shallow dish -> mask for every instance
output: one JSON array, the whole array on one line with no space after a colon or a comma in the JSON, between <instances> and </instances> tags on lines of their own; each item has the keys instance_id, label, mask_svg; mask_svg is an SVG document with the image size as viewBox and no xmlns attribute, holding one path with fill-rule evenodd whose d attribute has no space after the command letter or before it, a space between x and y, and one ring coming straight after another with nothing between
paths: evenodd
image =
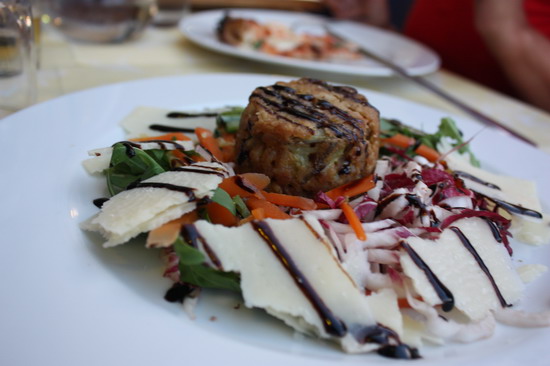
<instances>
[{"instance_id":1,"label":"shallow dish","mask_svg":"<svg viewBox=\"0 0 550 366\"><path fill-rule=\"evenodd\" d=\"M181 31L188 39L197 44L213 51L257 61L291 67L347 75L380 76L390 76L394 73L389 69L369 59L353 62L341 63L321 61L312 61L280 56L271 55L251 50L242 49L220 42L217 37L216 29L219 22L228 11L231 16L253 19L261 23L270 22L277 22L288 26L297 31L315 33L323 32L323 25L330 20L324 16L286 11L243 9L222 9L198 12L182 19L179 25ZM331 28L339 34L348 35L350 40L394 62L405 69L412 75L421 75L433 72L439 68L440 62L439 56L431 49L413 40L396 33L350 21L331 22Z\"/></svg>"},{"instance_id":2,"label":"shallow dish","mask_svg":"<svg viewBox=\"0 0 550 366\"><path fill-rule=\"evenodd\" d=\"M105 195L103 180L87 176L80 164L90 149L108 145L125 137L118 122L136 106L153 106L180 110L245 104L252 89L260 85L269 85L289 77L242 74L206 74L144 80L101 87L68 95L16 113L0 121L0 152L3 156L0 188L3 192L0 228L2 235L2 254L0 258L0 285L3 295L0 316L0 365L26 365L37 364L70 365L129 364L138 366L162 363L200 362L204 365L234 364L247 365L347 365L351 364L402 365L405 361L394 361L374 355L345 355L332 345L297 335L262 312L245 309L239 298L209 291L199 301L196 320L189 319L180 306L164 301L163 296L170 283L162 278L163 266L153 251L144 249L139 243L104 250L97 236L80 231L78 224L96 211L91 200ZM466 345L457 344L421 349L424 360L412 361L415 365L475 366L493 364L503 366L517 365L521 362L530 365L546 365L547 346L550 339L550 329L517 329L498 325L496 334L488 340ZM544 167L550 166L550 156L505 135L485 129L475 137L472 147L487 169L537 181L540 188L548 186L550 174ZM384 116L399 119L432 132L446 113L369 90L361 90ZM550 299L550 282L543 278L528 287L525 305L529 308L547 309ZM516 245L516 260L550 265L550 245L537 248ZM455 118L467 138L483 129L471 120ZM547 190L540 191L545 212L550 206L550 196Z\"/></svg>"}]
</instances>

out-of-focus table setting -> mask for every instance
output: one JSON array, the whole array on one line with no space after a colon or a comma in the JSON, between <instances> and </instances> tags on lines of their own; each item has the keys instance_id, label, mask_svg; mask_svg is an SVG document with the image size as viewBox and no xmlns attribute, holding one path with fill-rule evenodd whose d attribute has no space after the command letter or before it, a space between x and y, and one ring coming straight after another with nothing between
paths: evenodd
<instances>
[{"instance_id":1,"label":"out-of-focus table setting","mask_svg":"<svg viewBox=\"0 0 550 366\"><path fill-rule=\"evenodd\" d=\"M162 76L204 73L248 73L281 74L299 77L310 76L378 91L437 108L452 114L465 115L462 111L436 95L398 76L384 77L353 76L308 70L247 60L205 49L189 41L183 34L177 23L170 26L149 25L140 37L120 43L90 43L72 40L53 27L53 19L48 19L49 24L43 24L39 42L39 61L37 93L37 101L42 102L77 91L106 84ZM425 76L427 80L461 100L532 140L544 151L550 152L550 115L529 105L491 90L443 69L440 69ZM283 8L300 11L323 12L323 7L318 1L279 1L262 3L264 7ZM219 1L194 1L191 9L193 13L221 5ZM240 7L254 4L240 1L234 3ZM1 116L11 112L3 110Z\"/></svg>"}]
</instances>

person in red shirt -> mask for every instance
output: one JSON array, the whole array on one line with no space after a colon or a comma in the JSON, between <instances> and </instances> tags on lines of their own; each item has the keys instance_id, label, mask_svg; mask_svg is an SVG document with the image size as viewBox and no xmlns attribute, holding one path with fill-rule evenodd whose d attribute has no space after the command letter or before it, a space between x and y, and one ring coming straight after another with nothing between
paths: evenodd
<instances>
[{"instance_id":1,"label":"person in red shirt","mask_svg":"<svg viewBox=\"0 0 550 366\"><path fill-rule=\"evenodd\" d=\"M546 111L550 111L550 0L415 0L408 14L402 31L407 36L427 45L439 54L444 68L471 79L496 90L524 100ZM334 17L363 21L378 26L389 27L390 13L387 0L325 0Z\"/></svg>"}]
</instances>

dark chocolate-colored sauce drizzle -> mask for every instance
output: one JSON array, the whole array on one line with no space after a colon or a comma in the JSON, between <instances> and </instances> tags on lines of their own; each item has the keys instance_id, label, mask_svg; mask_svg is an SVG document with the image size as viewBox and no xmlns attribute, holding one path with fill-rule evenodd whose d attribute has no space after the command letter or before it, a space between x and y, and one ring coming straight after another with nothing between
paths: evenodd
<instances>
[{"instance_id":1,"label":"dark chocolate-colored sauce drizzle","mask_svg":"<svg viewBox=\"0 0 550 366\"><path fill-rule=\"evenodd\" d=\"M194 133L195 129L191 128L179 127L167 125L159 124L151 124L150 126L149 124L149 129L156 131L163 132L177 132L190 133Z\"/></svg>"},{"instance_id":2,"label":"dark chocolate-colored sauce drizzle","mask_svg":"<svg viewBox=\"0 0 550 366\"><path fill-rule=\"evenodd\" d=\"M94 205L98 208L101 208L105 202L106 202L110 199L108 198L102 197L104 198L99 198L95 199L92 201Z\"/></svg>"},{"instance_id":3,"label":"dark chocolate-colored sauce drizzle","mask_svg":"<svg viewBox=\"0 0 550 366\"><path fill-rule=\"evenodd\" d=\"M543 215L537 211L526 208L513 204L493 198L487 197L488 199L493 201L496 205L512 213L542 219Z\"/></svg>"},{"instance_id":4,"label":"dark chocolate-colored sauce drizzle","mask_svg":"<svg viewBox=\"0 0 550 366\"><path fill-rule=\"evenodd\" d=\"M465 178L493 189L501 190L500 187L492 183L481 180L481 179L466 172L455 170L454 175L461 178Z\"/></svg>"},{"instance_id":5,"label":"dark chocolate-colored sauce drizzle","mask_svg":"<svg viewBox=\"0 0 550 366\"><path fill-rule=\"evenodd\" d=\"M176 302L183 303L183 301L196 287L189 284L183 283L176 283L165 293L164 299L169 302Z\"/></svg>"},{"instance_id":6,"label":"dark chocolate-colored sauce drizzle","mask_svg":"<svg viewBox=\"0 0 550 366\"><path fill-rule=\"evenodd\" d=\"M352 333L359 343L375 343L383 346L377 350L377 353L383 356L392 358L403 359L417 359L421 358L417 349L409 346L401 342L400 338L396 332L380 324L363 327L352 331Z\"/></svg>"},{"instance_id":7,"label":"dark chocolate-colored sauce drizzle","mask_svg":"<svg viewBox=\"0 0 550 366\"><path fill-rule=\"evenodd\" d=\"M492 275L482 259L477 252L468 239L459 228L453 226L449 228L458 236L458 237L464 246L470 253L474 258L478 264L481 269L485 274L489 280L503 308L513 306L506 302Z\"/></svg>"},{"instance_id":8,"label":"dark chocolate-colored sauce drizzle","mask_svg":"<svg viewBox=\"0 0 550 366\"><path fill-rule=\"evenodd\" d=\"M199 244L202 244L202 247L207 254L211 261L219 270L224 270L220 260L207 242L200 234L196 228L193 224L185 224L181 230L181 234L185 241L190 244L194 247L198 249L200 248Z\"/></svg>"},{"instance_id":9,"label":"dark chocolate-colored sauce drizzle","mask_svg":"<svg viewBox=\"0 0 550 366\"><path fill-rule=\"evenodd\" d=\"M216 112L209 113L211 112L201 113L195 113L179 112L175 111L166 114L166 118L177 119L181 119L197 117L216 117L220 114ZM190 128L173 126L161 124L151 124L148 128L155 131L164 132L173 132L194 133L194 128Z\"/></svg>"},{"instance_id":10,"label":"dark chocolate-colored sauce drizzle","mask_svg":"<svg viewBox=\"0 0 550 366\"><path fill-rule=\"evenodd\" d=\"M403 241L402 240L401 245L406 251L413 261L425 274L428 280L433 287L436 293L442 302L442 310L446 312L451 311L454 306L454 299L453 295L439 279L432 271L430 268L409 244Z\"/></svg>"},{"instance_id":11,"label":"dark chocolate-colored sauce drizzle","mask_svg":"<svg viewBox=\"0 0 550 366\"><path fill-rule=\"evenodd\" d=\"M185 166L180 166L182 167L178 167L171 169L171 171L188 172L189 172L208 175L216 175L223 178L226 176L226 173L214 169L210 169L206 168L205 169L201 169Z\"/></svg>"},{"instance_id":12,"label":"dark chocolate-colored sauce drizzle","mask_svg":"<svg viewBox=\"0 0 550 366\"><path fill-rule=\"evenodd\" d=\"M138 188L146 188L150 187L155 188L162 188L187 194L189 196L189 200L195 200L196 198L194 194L194 188L193 188L166 183L154 182L138 182L130 184L127 188L127 190Z\"/></svg>"},{"instance_id":13,"label":"dark chocolate-colored sauce drizzle","mask_svg":"<svg viewBox=\"0 0 550 366\"><path fill-rule=\"evenodd\" d=\"M311 285L308 280L302 273L291 257L277 238L268 224L262 221L253 221L252 224L254 228L270 248L278 259L294 280L298 287L308 299L317 312L323 323L325 331L330 334L337 337L343 337L347 332L346 325L334 315Z\"/></svg>"},{"instance_id":14,"label":"dark chocolate-colored sauce drizzle","mask_svg":"<svg viewBox=\"0 0 550 366\"><path fill-rule=\"evenodd\" d=\"M180 119L183 118L204 117L217 117L219 113L215 112L194 113L181 112L173 111L175 112L170 112L165 116L168 118Z\"/></svg>"},{"instance_id":15,"label":"dark chocolate-colored sauce drizzle","mask_svg":"<svg viewBox=\"0 0 550 366\"><path fill-rule=\"evenodd\" d=\"M363 131L361 127L363 122L353 117L346 112L326 101L308 97L307 95L297 94L294 88L278 84L268 87L260 87L251 95L262 100L265 105L273 106L278 110L314 123L319 128L326 128L332 130L337 137L344 137L351 140L356 140L360 137L363 137ZM345 123L340 124L331 122L325 113L320 112L319 110L325 110L331 115L336 116ZM352 126L353 131L349 129L346 125ZM300 124L290 120L294 124Z\"/></svg>"}]
</instances>

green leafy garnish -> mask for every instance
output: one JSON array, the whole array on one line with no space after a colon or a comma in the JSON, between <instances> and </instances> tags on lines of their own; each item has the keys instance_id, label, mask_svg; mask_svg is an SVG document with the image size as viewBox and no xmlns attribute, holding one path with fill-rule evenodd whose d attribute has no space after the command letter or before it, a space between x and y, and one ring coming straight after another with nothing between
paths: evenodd
<instances>
[{"instance_id":1,"label":"green leafy garnish","mask_svg":"<svg viewBox=\"0 0 550 366\"><path fill-rule=\"evenodd\" d=\"M233 200L238 213L242 218L245 218L251 215L251 213L247 207L245 203L239 195L238 195L234 197L233 196Z\"/></svg>"},{"instance_id":2,"label":"green leafy garnish","mask_svg":"<svg viewBox=\"0 0 550 366\"><path fill-rule=\"evenodd\" d=\"M167 151L154 149L145 151L140 149L131 147L124 143L116 143L113 147L112 155L109 168L105 170L108 190L112 196L126 189L130 184L144 180L169 170L169 161L167 155Z\"/></svg>"},{"instance_id":3,"label":"green leafy garnish","mask_svg":"<svg viewBox=\"0 0 550 366\"><path fill-rule=\"evenodd\" d=\"M174 249L180 260L179 264L180 280L186 283L205 288L222 289L240 292L240 280L239 275L233 272L224 272L210 267L205 264L205 257L200 251L190 245L186 244L180 236L174 243Z\"/></svg>"},{"instance_id":4,"label":"green leafy garnish","mask_svg":"<svg viewBox=\"0 0 550 366\"><path fill-rule=\"evenodd\" d=\"M232 107L230 110L222 112L217 116L216 121L218 131L229 133L236 133L239 127L241 115L244 109L245 108L239 107Z\"/></svg>"},{"instance_id":5,"label":"green leafy garnish","mask_svg":"<svg viewBox=\"0 0 550 366\"><path fill-rule=\"evenodd\" d=\"M218 187L214 192L214 194L211 199L213 201L226 208L234 215L237 213L235 203L231 197L226 191L221 188Z\"/></svg>"},{"instance_id":6,"label":"green leafy garnish","mask_svg":"<svg viewBox=\"0 0 550 366\"><path fill-rule=\"evenodd\" d=\"M480 164L469 148L469 144L464 142L462 133L458 128L454 120L448 117L446 117L441 119L438 129L435 133L429 134L404 124L399 121L391 119L381 119L381 137L389 137L399 133L413 138L420 143L437 150L437 145L444 139L449 139L452 147L457 149L459 153L463 154L468 153L470 157L470 163L474 166L480 167Z\"/></svg>"}]
</instances>

